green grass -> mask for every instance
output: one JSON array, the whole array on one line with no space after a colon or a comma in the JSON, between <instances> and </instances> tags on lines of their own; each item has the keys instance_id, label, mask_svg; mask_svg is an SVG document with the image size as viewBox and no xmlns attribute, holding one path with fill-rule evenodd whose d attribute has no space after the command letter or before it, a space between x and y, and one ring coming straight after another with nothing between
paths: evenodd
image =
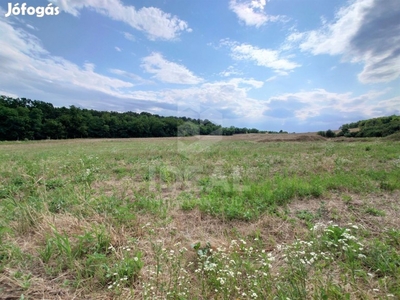
<instances>
[{"instance_id":1,"label":"green grass","mask_svg":"<svg viewBox=\"0 0 400 300\"><path fill-rule=\"evenodd\" d=\"M392 299L400 297L399 234L400 146L398 142L379 139L348 143L327 141L317 142L282 142L260 143L226 140L218 141L203 149L182 148L175 139L138 140L0 142L0 294L15 298L37 299L38 291L45 291L45 298L52 298L51 290L67 297L78 294L83 298L144 299Z\"/></svg>"}]
</instances>

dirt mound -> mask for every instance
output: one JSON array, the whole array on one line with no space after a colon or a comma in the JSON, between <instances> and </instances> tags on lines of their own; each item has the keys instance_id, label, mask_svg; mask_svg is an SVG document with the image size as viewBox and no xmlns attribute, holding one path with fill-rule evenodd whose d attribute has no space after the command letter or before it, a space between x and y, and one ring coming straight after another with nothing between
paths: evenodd
<instances>
[{"instance_id":1,"label":"dirt mound","mask_svg":"<svg viewBox=\"0 0 400 300\"><path fill-rule=\"evenodd\" d=\"M299 141L318 141L325 140L327 139L319 135L301 135L299 136L294 140Z\"/></svg>"}]
</instances>

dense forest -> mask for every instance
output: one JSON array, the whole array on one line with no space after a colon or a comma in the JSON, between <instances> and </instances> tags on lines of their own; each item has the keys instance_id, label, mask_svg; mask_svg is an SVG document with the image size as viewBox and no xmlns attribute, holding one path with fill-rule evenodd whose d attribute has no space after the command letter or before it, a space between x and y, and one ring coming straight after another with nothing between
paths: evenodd
<instances>
[{"instance_id":1,"label":"dense forest","mask_svg":"<svg viewBox=\"0 0 400 300\"><path fill-rule=\"evenodd\" d=\"M141 137L163 137L201 135L229 135L241 133L259 133L257 129L230 127L223 127L208 120L195 119L184 117L165 117L144 112L139 113L131 112L112 112L83 109L73 106L67 107L55 107L50 103L22 98L14 98L0 95L0 140L29 140L83 138L118 138Z\"/></svg>"},{"instance_id":2,"label":"dense forest","mask_svg":"<svg viewBox=\"0 0 400 300\"><path fill-rule=\"evenodd\" d=\"M385 137L393 134L400 131L400 116L393 115L389 116L369 119L367 120L361 120L353 123L345 124L340 127L340 131L336 133L331 130L325 131L319 131L318 134L328 138L344 136L347 137Z\"/></svg>"}]
</instances>

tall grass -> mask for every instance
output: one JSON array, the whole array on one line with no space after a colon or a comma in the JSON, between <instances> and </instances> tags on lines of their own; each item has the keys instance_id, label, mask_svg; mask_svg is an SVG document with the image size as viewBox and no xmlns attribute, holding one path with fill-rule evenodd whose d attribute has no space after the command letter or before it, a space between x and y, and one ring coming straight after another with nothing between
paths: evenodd
<instances>
[{"instance_id":1,"label":"tall grass","mask_svg":"<svg viewBox=\"0 0 400 300\"><path fill-rule=\"evenodd\" d=\"M388 299L400 297L400 286L398 200L400 185L400 143L381 140L352 143L321 142L263 143L223 140L192 152L180 147L174 139L142 140L8 142L0 145L0 286L11 286L15 293L9 297L36 299L39 291L47 291L45 298L52 298L51 287L67 297L79 294L82 298L153 299L357 299L375 298Z\"/></svg>"}]
</instances>

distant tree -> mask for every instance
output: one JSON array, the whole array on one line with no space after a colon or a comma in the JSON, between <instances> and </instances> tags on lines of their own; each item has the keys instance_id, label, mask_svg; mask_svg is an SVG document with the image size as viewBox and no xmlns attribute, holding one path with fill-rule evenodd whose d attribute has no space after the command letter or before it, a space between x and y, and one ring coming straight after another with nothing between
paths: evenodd
<instances>
[{"instance_id":1,"label":"distant tree","mask_svg":"<svg viewBox=\"0 0 400 300\"><path fill-rule=\"evenodd\" d=\"M327 130L325 134L327 138L332 138L336 136L336 134L330 129L328 130Z\"/></svg>"},{"instance_id":2,"label":"distant tree","mask_svg":"<svg viewBox=\"0 0 400 300\"><path fill-rule=\"evenodd\" d=\"M256 133L261 132L254 128L249 129L245 127L239 128L234 126L226 127L216 124L207 119L203 120L186 117L166 117L146 112L137 113L130 111L122 113L116 112L110 112L82 109L73 105L68 108L64 107L55 107L50 103L24 98L14 98L0 95L0 140L45 139L83 138L88 137L101 138L106 137L117 138L162 136L187 136L200 134L205 135L228 135L248 133Z\"/></svg>"}]
</instances>

